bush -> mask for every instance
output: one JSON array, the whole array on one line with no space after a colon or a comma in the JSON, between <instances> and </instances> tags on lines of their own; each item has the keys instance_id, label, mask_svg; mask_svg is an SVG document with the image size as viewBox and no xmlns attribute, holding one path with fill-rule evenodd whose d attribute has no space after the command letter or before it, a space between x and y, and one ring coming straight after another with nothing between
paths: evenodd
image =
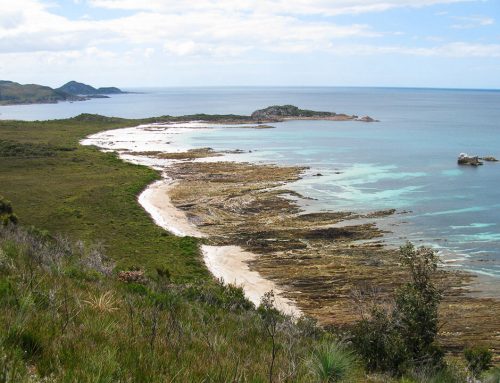
<instances>
[{"instance_id":1,"label":"bush","mask_svg":"<svg viewBox=\"0 0 500 383\"><path fill-rule=\"evenodd\" d=\"M15 225L18 221L17 217L13 212L12 206L10 202L5 199L0 195L0 225L6 226L10 223Z\"/></svg>"},{"instance_id":2,"label":"bush","mask_svg":"<svg viewBox=\"0 0 500 383\"><path fill-rule=\"evenodd\" d=\"M311 372L314 375L318 382L326 383L330 383L346 381L350 381L358 367L356 358L353 353L346 349L342 344L336 343L322 343L313 353L310 363Z\"/></svg>"},{"instance_id":3,"label":"bush","mask_svg":"<svg viewBox=\"0 0 500 383\"><path fill-rule=\"evenodd\" d=\"M11 345L9 346L17 347L23 352L23 356L26 360L30 360L38 358L42 355L43 351L43 347L38 335L31 332L27 330L14 328L8 333L5 343Z\"/></svg>"},{"instance_id":4,"label":"bush","mask_svg":"<svg viewBox=\"0 0 500 383\"><path fill-rule=\"evenodd\" d=\"M495 367L485 375L483 382L484 383L500 383L500 367Z\"/></svg>"},{"instance_id":5,"label":"bush","mask_svg":"<svg viewBox=\"0 0 500 383\"><path fill-rule=\"evenodd\" d=\"M377 305L371 309L371 316L360 321L353 329L353 343L358 352L363 356L369 370L377 370L400 375L413 366L431 366L437 370L442 368L443 353L435 341L438 330L438 308L441 298L441 294L432 282L432 277L437 269L438 258L432 249L423 247L416 249L410 242L400 248L400 258L403 265L409 270L411 281L396 291L393 307L389 309Z\"/></svg>"},{"instance_id":6,"label":"bush","mask_svg":"<svg viewBox=\"0 0 500 383\"><path fill-rule=\"evenodd\" d=\"M357 350L363 359L369 371L377 371L390 372L397 375L403 373L408 367L408 361L410 357L407 352L402 334L396 329L389 312L379 307L374 307L371 312L371 317L363 319L354 326L352 330L352 340L354 348Z\"/></svg>"},{"instance_id":7,"label":"bush","mask_svg":"<svg viewBox=\"0 0 500 383\"><path fill-rule=\"evenodd\" d=\"M467 362L467 366L469 370L474 377L479 377L482 372L487 370L491 367L492 357L492 352L484 347L474 347L472 348L466 348L464 351L464 356Z\"/></svg>"},{"instance_id":8,"label":"bush","mask_svg":"<svg viewBox=\"0 0 500 383\"><path fill-rule=\"evenodd\" d=\"M200 283L189 286L184 293L185 297L192 301L202 302L211 306L222 308L232 311L246 311L254 308L253 303L248 300L245 296L242 288L229 284L224 284L221 280L214 284Z\"/></svg>"},{"instance_id":9,"label":"bush","mask_svg":"<svg viewBox=\"0 0 500 383\"><path fill-rule=\"evenodd\" d=\"M451 364L437 370L433 368L428 366L418 369L411 371L408 375L407 380L403 380L404 382L421 383L463 383L467 381L466 371L463 368L463 366L455 364Z\"/></svg>"}]
</instances>

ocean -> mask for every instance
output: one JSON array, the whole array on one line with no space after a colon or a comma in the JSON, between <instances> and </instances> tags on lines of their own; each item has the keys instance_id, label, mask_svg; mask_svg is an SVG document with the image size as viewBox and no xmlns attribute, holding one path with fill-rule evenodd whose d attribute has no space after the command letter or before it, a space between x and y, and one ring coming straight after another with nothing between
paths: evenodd
<instances>
[{"instance_id":1,"label":"ocean","mask_svg":"<svg viewBox=\"0 0 500 383\"><path fill-rule=\"evenodd\" d=\"M379 223L389 232L384 240L394 247L408 240L437 248L449 266L500 278L500 163L488 163L476 168L457 165L456 160L460 152L483 156L492 155L500 158L500 91L476 90L368 88L239 88L220 88L130 89L137 93L113 96L109 99L98 99L82 102L42 105L0 106L0 119L40 120L71 117L81 113L97 113L105 115L132 118L199 113L248 114L257 109L276 104L293 104L303 108L369 116L381 121L376 123L321 121L290 121L273 124L276 128L267 130L215 128L209 132L193 130L179 137L183 145L191 147L210 147L216 150L242 149L247 153L230 157L248 161L310 166L302 180L287 186L310 198L300 202L307 211L342 210L363 213L395 208L397 213Z\"/></svg>"}]
</instances>

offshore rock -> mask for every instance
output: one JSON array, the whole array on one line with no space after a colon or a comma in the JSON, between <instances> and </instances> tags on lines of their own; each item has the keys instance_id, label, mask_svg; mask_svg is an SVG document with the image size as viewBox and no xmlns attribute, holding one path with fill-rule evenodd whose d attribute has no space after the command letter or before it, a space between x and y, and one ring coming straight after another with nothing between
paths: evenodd
<instances>
[{"instance_id":1,"label":"offshore rock","mask_svg":"<svg viewBox=\"0 0 500 383\"><path fill-rule=\"evenodd\" d=\"M499 160L492 156L486 156L480 159L484 160L482 161L494 162L498 162Z\"/></svg>"},{"instance_id":2,"label":"offshore rock","mask_svg":"<svg viewBox=\"0 0 500 383\"><path fill-rule=\"evenodd\" d=\"M461 153L458 158L457 164L461 165L465 165L476 166L482 165L484 164L480 161L478 156L470 156L465 153Z\"/></svg>"},{"instance_id":3,"label":"offshore rock","mask_svg":"<svg viewBox=\"0 0 500 383\"><path fill-rule=\"evenodd\" d=\"M367 116L363 116L365 117L357 118L356 121L365 122L378 122L380 121L372 118L373 117Z\"/></svg>"}]
</instances>

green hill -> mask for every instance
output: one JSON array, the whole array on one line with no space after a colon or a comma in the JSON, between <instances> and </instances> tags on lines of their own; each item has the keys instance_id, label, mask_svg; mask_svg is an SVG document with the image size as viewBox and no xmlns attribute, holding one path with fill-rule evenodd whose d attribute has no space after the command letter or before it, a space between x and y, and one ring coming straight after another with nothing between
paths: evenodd
<instances>
[{"instance_id":1,"label":"green hill","mask_svg":"<svg viewBox=\"0 0 500 383\"><path fill-rule=\"evenodd\" d=\"M56 90L65 92L74 95L100 95L117 94L121 94L126 93L115 87L109 87L95 88L87 84L81 83L74 81L70 81L61 87Z\"/></svg>"},{"instance_id":2,"label":"green hill","mask_svg":"<svg viewBox=\"0 0 500 383\"><path fill-rule=\"evenodd\" d=\"M9 81L0 81L0 105L26 104L47 103L56 103L60 101L77 101L84 99L60 90L55 90L49 87L33 84L28 84L24 85Z\"/></svg>"}]
</instances>

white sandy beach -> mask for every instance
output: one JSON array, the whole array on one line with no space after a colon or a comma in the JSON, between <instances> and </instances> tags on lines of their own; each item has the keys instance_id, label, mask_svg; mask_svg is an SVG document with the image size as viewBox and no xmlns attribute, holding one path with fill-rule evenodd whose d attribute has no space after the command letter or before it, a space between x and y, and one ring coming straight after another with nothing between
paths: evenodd
<instances>
[{"instance_id":1,"label":"white sandy beach","mask_svg":"<svg viewBox=\"0 0 500 383\"><path fill-rule=\"evenodd\" d=\"M132 151L153 151L160 150L164 152L183 151L190 148L181 148L175 141L175 136L182 133L183 129L206 129L214 126L197 122L196 123L160 125L143 125L133 128L118 129L99 133L88 137L80 143L84 145L94 145L108 151L116 151L123 160L157 169L165 168L175 162L171 160L161 160L141 155L134 155ZM274 290L276 307L283 312L295 316L301 316L301 311L293 301L283 296L283 291L272 281L265 279L257 272L250 269L248 263L258 256L245 250L238 246L214 246L202 245L201 248L205 264L215 278L221 279L225 282L242 287L247 298L257 306L265 292ZM175 181L165 178L150 185L139 195L138 200L145 210L149 213L156 224L177 236L190 236L200 238L206 237L196 226L189 221L185 213L177 208L171 203L168 193L175 185Z\"/></svg>"},{"instance_id":2,"label":"white sandy beach","mask_svg":"<svg viewBox=\"0 0 500 383\"><path fill-rule=\"evenodd\" d=\"M200 238L204 236L196 227L190 224L184 212L174 207L170 200L169 191L176 185L172 180L164 179L156 182L150 185L139 195L138 200L142 206L151 216L157 225L178 236L190 236Z\"/></svg>"}]
</instances>

